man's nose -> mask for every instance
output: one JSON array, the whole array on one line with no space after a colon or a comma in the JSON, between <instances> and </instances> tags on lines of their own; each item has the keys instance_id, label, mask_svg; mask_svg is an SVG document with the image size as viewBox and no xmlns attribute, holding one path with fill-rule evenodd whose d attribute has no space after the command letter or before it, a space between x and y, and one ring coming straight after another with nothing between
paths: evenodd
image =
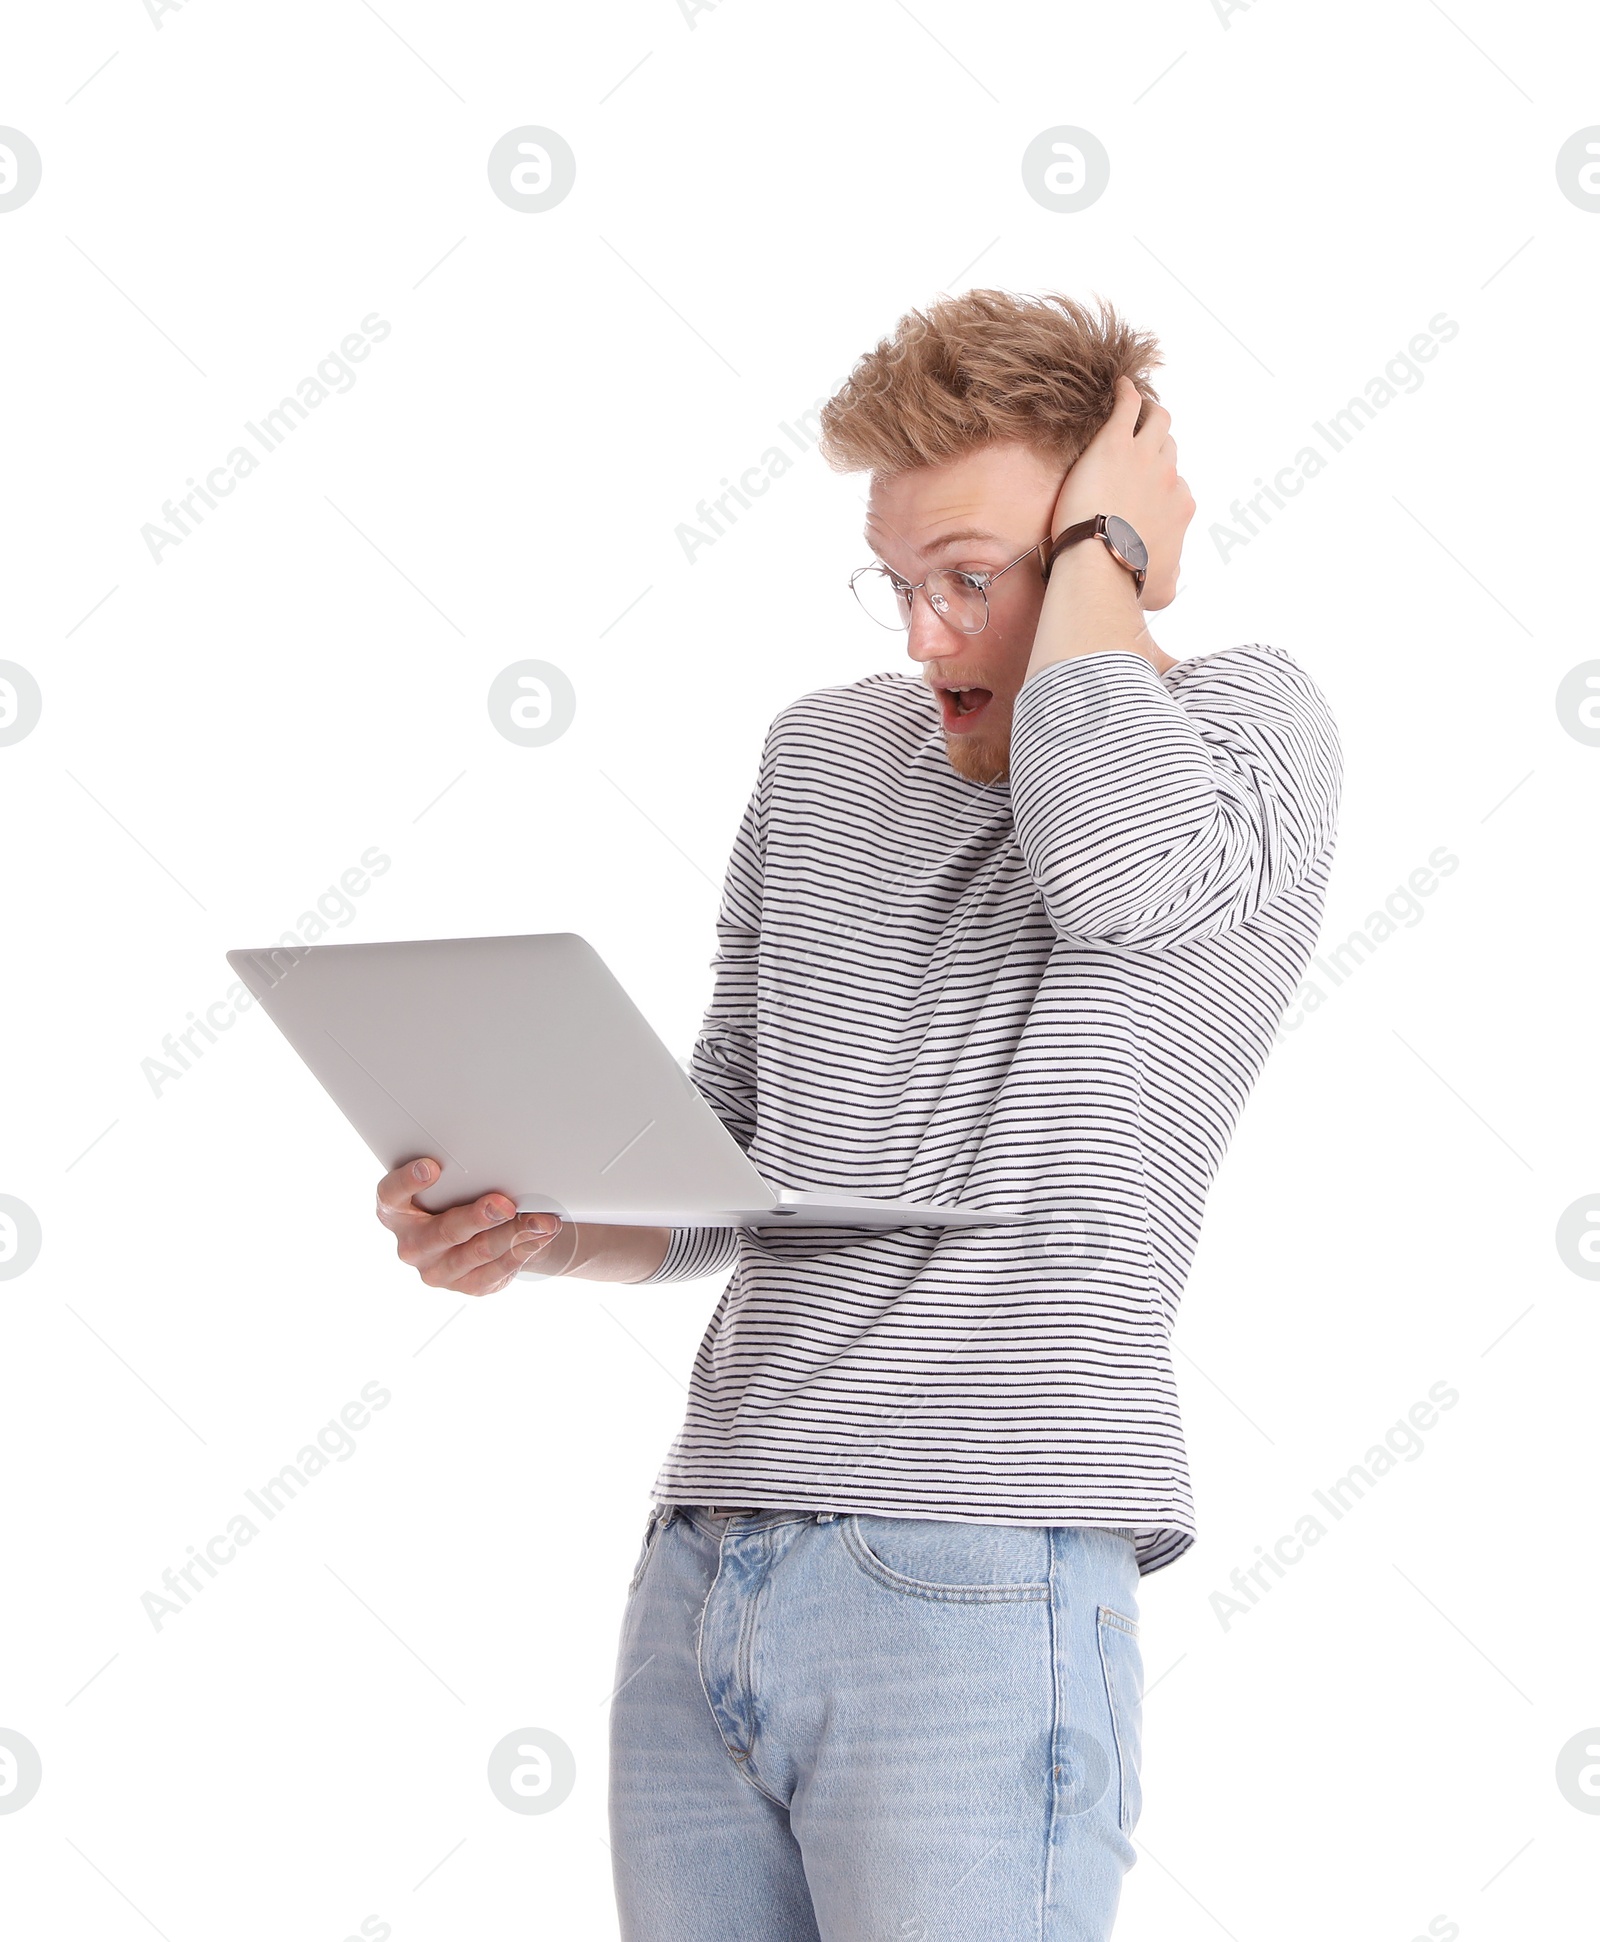
<instances>
[{"instance_id":1,"label":"man's nose","mask_svg":"<svg viewBox=\"0 0 1600 1942\"><path fill-rule=\"evenodd\" d=\"M942 658L950 654L954 641L951 630L932 608L924 591L920 590L914 595L907 633L907 653L918 664Z\"/></svg>"}]
</instances>

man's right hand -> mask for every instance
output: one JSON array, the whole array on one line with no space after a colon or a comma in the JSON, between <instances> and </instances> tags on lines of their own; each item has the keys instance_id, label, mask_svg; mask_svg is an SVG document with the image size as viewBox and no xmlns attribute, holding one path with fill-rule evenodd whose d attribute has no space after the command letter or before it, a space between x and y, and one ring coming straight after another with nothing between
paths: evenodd
<instances>
[{"instance_id":1,"label":"man's right hand","mask_svg":"<svg viewBox=\"0 0 1600 1942\"><path fill-rule=\"evenodd\" d=\"M377 1219L396 1236L399 1260L415 1269L426 1286L468 1295L486 1295L503 1289L524 1269L548 1253L558 1258L570 1257L571 1247L555 1245L564 1225L553 1213L520 1213L508 1196L494 1192L434 1215L416 1206L414 1196L439 1178L441 1170L438 1162L424 1157L386 1174L377 1188ZM552 1261L550 1272L562 1272Z\"/></svg>"}]
</instances>

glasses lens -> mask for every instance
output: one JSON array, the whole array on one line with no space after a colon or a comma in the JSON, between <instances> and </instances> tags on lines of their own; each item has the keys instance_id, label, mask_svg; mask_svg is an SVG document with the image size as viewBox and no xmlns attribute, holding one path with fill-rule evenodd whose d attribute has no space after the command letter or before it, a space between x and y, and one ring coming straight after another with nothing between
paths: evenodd
<instances>
[{"instance_id":1,"label":"glasses lens","mask_svg":"<svg viewBox=\"0 0 1600 1942\"><path fill-rule=\"evenodd\" d=\"M974 634L984 631L988 618L987 602L983 590L972 587L958 572L936 571L928 576L926 591L931 604L943 620L956 631L965 634Z\"/></svg>"},{"instance_id":2,"label":"glasses lens","mask_svg":"<svg viewBox=\"0 0 1600 1942\"><path fill-rule=\"evenodd\" d=\"M904 631L909 623L910 601L898 589L882 566L871 566L860 569L852 576L851 585L858 601L870 618L886 628Z\"/></svg>"}]
</instances>

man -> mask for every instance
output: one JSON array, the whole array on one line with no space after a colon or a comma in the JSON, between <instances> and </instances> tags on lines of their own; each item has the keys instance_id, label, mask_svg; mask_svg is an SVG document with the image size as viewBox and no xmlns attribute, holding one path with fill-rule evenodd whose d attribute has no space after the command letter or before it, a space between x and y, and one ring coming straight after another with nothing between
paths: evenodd
<instances>
[{"instance_id":1,"label":"man","mask_svg":"<svg viewBox=\"0 0 1600 1942\"><path fill-rule=\"evenodd\" d=\"M1255 645L1174 662L1145 627L1175 597L1182 537L1195 508L1149 379L1156 347L1105 308L980 290L910 315L858 365L822 418L829 462L870 475L866 537L877 559L852 582L867 612L904 632L915 674L884 673L800 699L774 721L725 882L712 1000L691 1062L694 1079L770 1182L975 1204L1014 1218L981 1227L731 1231L564 1227L495 1196L432 1218L410 1198L437 1170L426 1160L383 1181L379 1213L429 1285L487 1294L527 1265L594 1280L661 1281L734 1268L695 1363L687 1419L663 1469L628 1605L613 1713L613 1831L622 1932L629 1942L1099 1941L1109 1935L1140 1805L1137 1581L1187 1549L1194 1531L1168 1340L1211 1178L1314 942L1334 837L1340 753L1323 697L1285 654Z\"/></svg>"}]
</instances>

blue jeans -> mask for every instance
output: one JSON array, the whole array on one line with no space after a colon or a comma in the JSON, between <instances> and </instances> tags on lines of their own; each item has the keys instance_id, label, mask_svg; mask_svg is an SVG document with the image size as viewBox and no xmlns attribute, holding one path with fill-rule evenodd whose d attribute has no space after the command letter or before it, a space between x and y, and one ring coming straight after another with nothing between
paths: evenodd
<instances>
[{"instance_id":1,"label":"blue jeans","mask_svg":"<svg viewBox=\"0 0 1600 1942\"><path fill-rule=\"evenodd\" d=\"M623 1942L1103 1942L1110 1935L1138 1813L1141 1665L1136 1622L1137 1563L1129 1533L786 1511L716 1511L680 1504L653 1513L629 1593L611 1719L613 1851Z\"/></svg>"}]
</instances>

